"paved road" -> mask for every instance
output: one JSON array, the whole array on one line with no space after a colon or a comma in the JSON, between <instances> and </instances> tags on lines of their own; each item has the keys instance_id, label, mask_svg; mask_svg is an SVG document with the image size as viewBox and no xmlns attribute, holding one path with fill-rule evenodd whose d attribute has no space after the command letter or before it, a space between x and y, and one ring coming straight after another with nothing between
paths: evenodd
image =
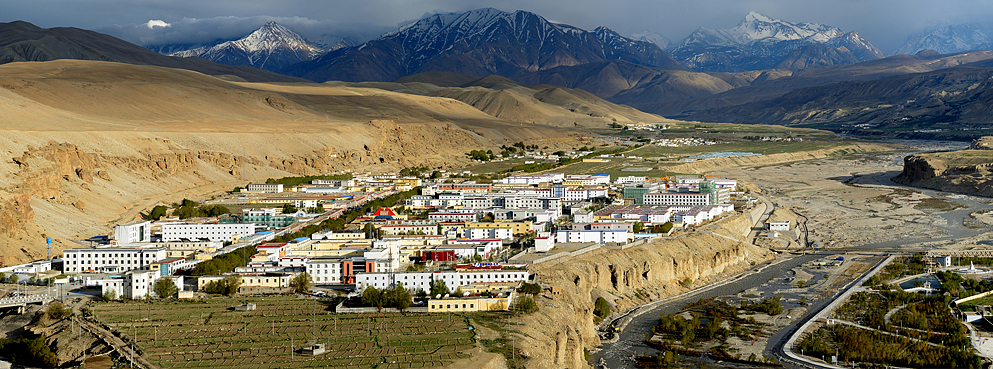
<instances>
[{"instance_id":1,"label":"paved road","mask_svg":"<svg viewBox=\"0 0 993 369\"><path fill-rule=\"evenodd\" d=\"M635 368L634 356L645 354L653 355L658 351L644 343L645 337L657 323L662 314L673 314L679 312L688 304L697 300L726 295L732 295L749 288L761 285L774 278L786 275L790 269L803 264L835 253L828 253L794 256L776 264L759 266L759 271L744 275L703 291L692 291L637 316L633 317L631 321L620 333L617 342L607 343L600 346L600 351L593 355L593 362L598 362L602 357L609 368Z\"/></svg>"}]
</instances>

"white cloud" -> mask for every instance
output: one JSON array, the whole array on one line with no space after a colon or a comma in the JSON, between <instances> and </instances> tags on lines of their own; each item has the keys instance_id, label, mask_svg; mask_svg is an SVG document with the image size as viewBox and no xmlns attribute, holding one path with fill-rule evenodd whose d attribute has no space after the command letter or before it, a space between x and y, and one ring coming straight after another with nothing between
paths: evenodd
<instances>
[{"instance_id":1,"label":"white cloud","mask_svg":"<svg viewBox=\"0 0 993 369\"><path fill-rule=\"evenodd\" d=\"M145 25L150 29L154 29L154 27L171 27L171 24L166 22L162 20L149 20Z\"/></svg>"}]
</instances>

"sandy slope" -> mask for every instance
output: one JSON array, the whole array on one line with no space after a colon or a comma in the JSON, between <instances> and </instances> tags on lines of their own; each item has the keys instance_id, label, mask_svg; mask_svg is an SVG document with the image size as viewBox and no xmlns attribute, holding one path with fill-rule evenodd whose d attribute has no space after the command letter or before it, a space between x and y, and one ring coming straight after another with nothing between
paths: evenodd
<instances>
[{"instance_id":1,"label":"sandy slope","mask_svg":"<svg viewBox=\"0 0 993 369\"><path fill-rule=\"evenodd\" d=\"M57 249L70 246L66 238L83 238L108 232L113 224L129 220L159 202L174 202L186 197L193 198L260 179L295 174L313 174L344 170L392 170L414 165L438 167L463 163L468 150L522 141L553 147L571 147L579 133L542 124L558 117L538 116L534 125L495 117L455 99L392 92L380 89L326 84L276 84L231 82L185 70L90 61L62 60L40 63L12 63L0 66L0 152L6 158L0 162L0 252L7 264L43 256L43 237L55 237ZM541 108L548 114L561 108Z\"/></svg>"}]
</instances>

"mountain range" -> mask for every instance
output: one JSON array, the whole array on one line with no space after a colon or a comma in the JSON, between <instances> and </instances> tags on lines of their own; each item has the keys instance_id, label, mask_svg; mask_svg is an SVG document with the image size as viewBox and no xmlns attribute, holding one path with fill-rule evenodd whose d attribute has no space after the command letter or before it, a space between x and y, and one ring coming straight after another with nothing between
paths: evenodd
<instances>
[{"instance_id":1,"label":"mountain range","mask_svg":"<svg viewBox=\"0 0 993 369\"><path fill-rule=\"evenodd\" d=\"M815 66L845 64L882 58L882 53L854 31L846 33L835 27L806 22L794 23L768 17L751 11L737 26L729 29L714 29L700 28L669 50L676 59L694 70L714 72L735 72L783 67L798 69Z\"/></svg>"},{"instance_id":2,"label":"mountain range","mask_svg":"<svg viewBox=\"0 0 993 369\"><path fill-rule=\"evenodd\" d=\"M993 49L993 27L974 23L964 23L966 24L948 25L940 26L911 35L902 47L895 52L895 54L915 54L923 50L932 50L942 53L951 53L974 50L988 50Z\"/></svg>"},{"instance_id":3,"label":"mountain range","mask_svg":"<svg viewBox=\"0 0 993 369\"><path fill-rule=\"evenodd\" d=\"M330 52L312 61L300 63L283 71L288 74L320 82L331 80L350 81L390 81L403 76L432 71L456 72L480 76L495 74L510 77L524 73L538 71L565 65L576 65L614 59L626 60L653 67L678 68L683 67L653 43L632 40L604 27L589 31L575 27L551 22L536 14L524 11L506 12L490 8L460 13L437 14L422 19L358 46Z\"/></svg>"},{"instance_id":4,"label":"mountain range","mask_svg":"<svg viewBox=\"0 0 993 369\"><path fill-rule=\"evenodd\" d=\"M218 64L201 58L184 58L163 55L105 34L77 28L60 27L47 29L41 28L27 22L16 21L8 23L0 23L0 64L28 61L47 61L59 59L71 59L105 61L142 65L150 65L191 70L210 75L227 76L247 81L268 82L278 81L285 82L301 82L305 80L284 75L247 67Z\"/></svg>"}]
</instances>

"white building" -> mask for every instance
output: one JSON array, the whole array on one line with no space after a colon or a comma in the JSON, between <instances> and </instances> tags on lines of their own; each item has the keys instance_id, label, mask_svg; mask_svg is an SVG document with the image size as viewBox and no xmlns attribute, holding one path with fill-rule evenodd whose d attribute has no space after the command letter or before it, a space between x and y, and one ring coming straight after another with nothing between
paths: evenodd
<instances>
[{"instance_id":1,"label":"white building","mask_svg":"<svg viewBox=\"0 0 993 369\"><path fill-rule=\"evenodd\" d=\"M101 293L105 295L110 292L119 298L128 299L143 299L146 297L155 297L154 286L155 282L161 278L166 278L172 281L176 286L179 291L183 291L184 284L183 280L183 276L175 276L161 277L158 271L144 270L140 271L136 270L125 273L122 278L106 279L101 281L102 290Z\"/></svg>"},{"instance_id":2,"label":"white building","mask_svg":"<svg viewBox=\"0 0 993 369\"><path fill-rule=\"evenodd\" d=\"M624 243L628 242L630 233L622 230L559 230L556 234L556 243L607 243L609 242Z\"/></svg>"},{"instance_id":3,"label":"white building","mask_svg":"<svg viewBox=\"0 0 993 369\"><path fill-rule=\"evenodd\" d=\"M283 192L283 184L248 184L245 192L271 193L279 193Z\"/></svg>"},{"instance_id":4,"label":"white building","mask_svg":"<svg viewBox=\"0 0 993 369\"><path fill-rule=\"evenodd\" d=\"M30 274L43 273L48 271L52 269L52 260L42 260L38 261L20 265L17 266L12 269L13 272L19 274Z\"/></svg>"},{"instance_id":5,"label":"white building","mask_svg":"<svg viewBox=\"0 0 993 369\"><path fill-rule=\"evenodd\" d=\"M788 221L776 221L768 222L768 230L775 231L788 231L790 228L790 221L786 220Z\"/></svg>"},{"instance_id":6,"label":"white building","mask_svg":"<svg viewBox=\"0 0 993 369\"><path fill-rule=\"evenodd\" d=\"M467 213L445 212L437 212L428 214L428 220L436 222L474 222L478 219L476 213Z\"/></svg>"},{"instance_id":7,"label":"white building","mask_svg":"<svg viewBox=\"0 0 993 369\"><path fill-rule=\"evenodd\" d=\"M503 184L511 184L534 185L542 183L555 182L562 182L565 178L564 173L545 173L543 174L520 176L513 176L507 177L501 180Z\"/></svg>"},{"instance_id":8,"label":"white building","mask_svg":"<svg viewBox=\"0 0 993 369\"><path fill-rule=\"evenodd\" d=\"M63 250L64 267L64 273L79 273L90 272L119 273L146 268L153 262L165 259L167 254L167 249L163 248L116 248L80 249L69 249Z\"/></svg>"},{"instance_id":9,"label":"white building","mask_svg":"<svg viewBox=\"0 0 993 369\"><path fill-rule=\"evenodd\" d=\"M251 223L206 224L174 223L172 224L162 224L162 240L167 242L170 241L206 239L213 241L236 241L241 238L253 235L255 232L255 225Z\"/></svg>"},{"instance_id":10,"label":"white building","mask_svg":"<svg viewBox=\"0 0 993 369\"><path fill-rule=\"evenodd\" d=\"M626 176L624 177L619 177L614 180L615 184L621 184L621 185L625 184L640 183L646 181L648 177L640 176Z\"/></svg>"},{"instance_id":11,"label":"white building","mask_svg":"<svg viewBox=\"0 0 993 369\"><path fill-rule=\"evenodd\" d=\"M679 193L667 192L665 193L648 193L644 194L643 201L644 205L662 205L675 207L682 206L710 205L710 196L706 194L683 192Z\"/></svg>"},{"instance_id":12,"label":"white building","mask_svg":"<svg viewBox=\"0 0 993 369\"><path fill-rule=\"evenodd\" d=\"M115 226L114 231L114 237L119 246L127 246L135 243L150 242L151 236L151 221L137 221L121 225Z\"/></svg>"},{"instance_id":13,"label":"white building","mask_svg":"<svg viewBox=\"0 0 993 369\"><path fill-rule=\"evenodd\" d=\"M356 275L356 290L361 291L370 286L380 289L389 289L401 282L408 290L415 291L422 289L429 292L430 288L429 283L433 280L443 280L448 289L453 292L459 287L477 283L512 282L521 282L529 279L529 272L521 270L484 270L480 271L460 271L422 272L378 273L360 273Z\"/></svg>"},{"instance_id":14,"label":"white building","mask_svg":"<svg viewBox=\"0 0 993 369\"><path fill-rule=\"evenodd\" d=\"M463 237L474 240L510 239L513 238L513 232L511 228L464 228L463 233L464 233Z\"/></svg>"},{"instance_id":15,"label":"white building","mask_svg":"<svg viewBox=\"0 0 993 369\"><path fill-rule=\"evenodd\" d=\"M551 235L547 233L543 233L534 239L536 252L546 252L551 250L555 245L555 240Z\"/></svg>"}]
</instances>

